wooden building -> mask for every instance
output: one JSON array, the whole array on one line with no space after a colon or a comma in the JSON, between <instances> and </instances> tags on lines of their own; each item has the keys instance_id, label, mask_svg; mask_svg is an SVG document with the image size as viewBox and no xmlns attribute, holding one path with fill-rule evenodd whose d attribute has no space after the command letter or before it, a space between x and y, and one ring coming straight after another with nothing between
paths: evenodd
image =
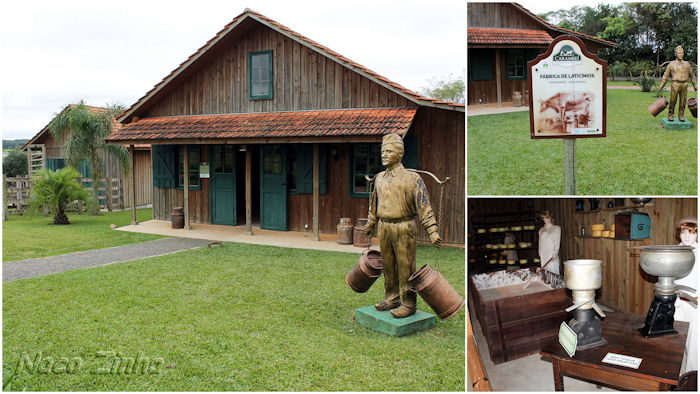
<instances>
[{"instance_id":1,"label":"wooden building","mask_svg":"<svg viewBox=\"0 0 700 394\"><path fill-rule=\"evenodd\" d=\"M59 170L67 165L65 145L71 133L64 133L61 141L57 141L49 130L53 122L53 118L49 123L20 148L28 153L30 175L41 169ZM121 164L117 158L102 151L100 156L104 164L104 173L105 179L114 180L115 194L118 190L118 206L111 207L118 209L130 207L130 200L126 197L130 195L129 183L130 177L122 171ZM135 149L135 174L138 184L150 185L152 181L150 145L142 144ZM136 206L151 204L151 188L141 186L136 195ZM91 178L89 166L83 162L78 169L83 178ZM87 106L91 111L104 112L106 108ZM115 120L114 126L115 130L122 126Z\"/></svg>"},{"instance_id":2,"label":"wooden building","mask_svg":"<svg viewBox=\"0 0 700 394\"><path fill-rule=\"evenodd\" d=\"M335 233L340 218L349 217L353 221L367 216L368 184L365 178L382 170L379 154L381 136L394 131L404 137L406 150L404 165L434 173L440 179L451 178L443 198L444 221L440 226L442 238L449 243L464 244L465 164L464 158L465 106L423 97L262 15L247 9L120 116L122 128L107 140L112 143L135 144L153 144L153 219L168 220L173 207L185 206L186 222L234 225L259 223L261 228L278 230L313 231L316 238L319 233ZM436 182L425 178L436 212L439 205L440 190Z\"/></svg>"},{"instance_id":3,"label":"wooden building","mask_svg":"<svg viewBox=\"0 0 700 394\"><path fill-rule=\"evenodd\" d=\"M553 212L554 224L561 226L561 242L559 254L561 262L573 259L598 259L603 261L602 284L598 297L602 303L617 310L644 316L647 312L653 297L655 278L642 271L639 264L639 246L650 245L665 245L678 244L680 240L676 225L681 218L688 216L697 216L697 198L654 198L650 203L643 205L634 204L628 199L624 199L624 205L607 208L609 202L614 199L601 199L600 209L591 210L588 199L583 199L584 211L576 211L576 198L530 198L496 199L470 198L468 202L469 222L468 235L469 260L468 267L470 274L480 270L481 262L476 258L479 254L478 233L473 219L490 217L495 226L505 227L513 219L518 224L526 222L534 222L542 211L547 210ZM615 215L629 210L636 210L649 216L651 220L650 238L634 240L624 240L591 236L591 224L604 224L608 230L615 222ZM491 269L505 269L497 265ZM587 232L584 236L581 231L582 227ZM535 241L535 255L537 245Z\"/></svg>"},{"instance_id":4,"label":"wooden building","mask_svg":"<svg viewBox=\"0 0 700 394\"><path fill-rule=\"evenodd\" d=\"M583 40L588 50L597 54L600 48L615 46L614 43L581 33L553 25L516 3L469 3L468 5L467 39L468 37L467 105L510 102L514 92L520 92L524 98L527 88L527 62L546 50L554 38L561 35L573 35Z\"/></svg>"}]
</instances>

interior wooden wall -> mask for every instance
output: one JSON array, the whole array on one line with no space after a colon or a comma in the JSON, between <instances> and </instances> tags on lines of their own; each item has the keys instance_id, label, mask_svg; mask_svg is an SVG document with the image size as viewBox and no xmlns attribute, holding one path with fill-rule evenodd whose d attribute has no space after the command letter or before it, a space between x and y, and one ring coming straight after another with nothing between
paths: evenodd
<instances>
[{"instance_id":1,"label":"interior wooden wall","mask_svg":"<svg viewBox=\"0 0 700 394\"><path fill-rule=\"evenodd\" d=\"M620 310L641 315L645 315L653 298L653 288L656 278L647 276L639 267L639 252L631 247L656 244L679 244L675 226L679 219L685 216L697 215L697 199L656 198L649 204L638 208L640 212L648 213L651 219L651 239L626 241L600 238L587 238L577 237L582 226L586 226L587 234L591 234L590 224L603 223L608 229L614 222L614 215L622 211L610 210L588 213L575 213L576 198L542 199L506 198L502 199L484 198L469 198L468 203L468 215L509 212L540 212L547 209L554 213L554 222L562 227L562 239L560 249L560 261L583 258L603 260L603 284L598 297L605 304ZM601 207L605 207L608 200L604 198ZM584 199L584 205L588 210L588 200ZM628 198L626 206L631 204Z\"/></svg>"}]
</instances>

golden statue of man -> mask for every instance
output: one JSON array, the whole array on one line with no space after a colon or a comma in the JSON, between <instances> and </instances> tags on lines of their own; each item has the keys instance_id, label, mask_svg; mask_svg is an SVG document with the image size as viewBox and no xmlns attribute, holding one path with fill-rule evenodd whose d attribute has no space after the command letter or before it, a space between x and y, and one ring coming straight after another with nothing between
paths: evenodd
<instances>
[{"instance_id":1,"label":"golden statue of man","mask_svg":"<svg viewBox=\"0 0 700 394\"><path fill-rule=\"evenodd\" d=\"M415 270L416 248L416 216L428 233L432 244L439 248L441 240L439 236L436 220L431 207L427 190L422 178L416 173L406 170L401 163L404 152L403 140L399 135L391 133L382 138L381 156L382 164L387 169L376 175L375 186L370 199L369 213L365 233L372 234L377 223L382 260L384 265L383 272L385 279L385 299L374 305L380 311L391 310L392 315L398 318L406 317L415 314L417 294L410 289L408 279Z\"/></svg>"},{"instance_id":2,"label":"golden statue of man","mask_svg":"<svg viewBox=\"0 0 700 394\"><path fill-rule=\"evenodd\" d=\"M668 120L672 122L676 102L679 95L680 97L678 112L678 118L682 123L685 119L684 112L686 104L687 90L688 81L690 80L695 90L697 91L695 75L689 62L683 60L684 50L680 45L675 48L676 60L670 62L667 67L658 90L663 90L668 78L672 79L670 102L668 112Z\"/></svg>"}]
</instances>

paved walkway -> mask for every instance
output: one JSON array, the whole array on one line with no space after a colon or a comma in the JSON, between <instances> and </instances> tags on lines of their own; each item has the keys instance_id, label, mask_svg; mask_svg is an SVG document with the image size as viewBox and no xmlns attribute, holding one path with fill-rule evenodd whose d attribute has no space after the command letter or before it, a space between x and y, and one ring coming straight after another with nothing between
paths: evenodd
<instances>
[{"instance_id":1,"label":"paved walkway","mask_svg":"<svg viewBox=\"0 0 700 394\"><path fill-rule=\"evenodd\" d=\"M181 238L166 238L150 241L114 247L77 252L61 255L7 262L3 263L3 282L63 272L71 270L107 265L115 263L168 254L190 249L200 248L208 245L209 240Z\"/></svg>"},{"instance_id":2,"label":"paved walkway","mask_svg":"<svg viewBox=\"0 0 700 394\"><path fill-rule=\"evenodd\" d=\"M244 225L238 226L216 225L192 223L190 230L180 229L172 229L170 221L160 220L150 220L139 224L120 227L116 231L123 231L162 235L166 236L188 238L205 239L214 241L233 242L294 248L355 253L359 254L365 249L348 245L337 244L337 234L320 234L321 241L313 241L311 232L281 231L264 230L254 226L252 236L246 233ZM373 238L373 248L378 249L378 238Z\"/></svg>"}]
</instances>

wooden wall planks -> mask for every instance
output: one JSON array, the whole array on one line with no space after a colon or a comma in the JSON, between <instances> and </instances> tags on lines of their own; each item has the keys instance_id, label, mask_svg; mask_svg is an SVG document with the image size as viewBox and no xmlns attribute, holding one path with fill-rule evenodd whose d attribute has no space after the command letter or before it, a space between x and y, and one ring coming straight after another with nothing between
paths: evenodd
<instances>
[{"instance_id":1,"label":"wooden wall planks","mask_svg":"<svg viewBox=\"0 0 700 394\"><path fill-rule=\"evenodd\" d=\"M320 54L281 34L256 24L239 39L215 55L214 59L176 86L145 112L144 116L158 116L200 114L265 112L312 109L382 107L415 107L415 104ZM267 100L248 100L247 61L248 52L273 49L274 98Z\"/></svg>"}]
</instances>

